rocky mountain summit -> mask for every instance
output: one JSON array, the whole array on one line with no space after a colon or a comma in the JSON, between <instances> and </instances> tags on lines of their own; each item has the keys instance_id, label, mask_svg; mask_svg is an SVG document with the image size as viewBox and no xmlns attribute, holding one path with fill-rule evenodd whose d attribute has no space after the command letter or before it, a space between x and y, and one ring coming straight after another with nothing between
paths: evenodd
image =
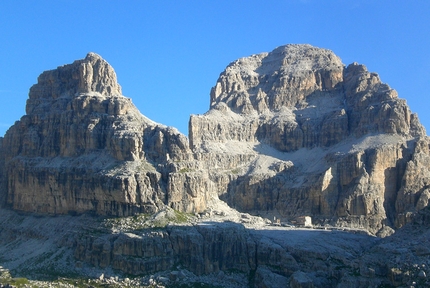
<instances>
[{"instance_id":1,"label":"rocky mountain summit","mask_svg":"<svg viewBox=\"0 0 430 288\"><path fill-rule=\"evenodd\" d=\"M410 214L428 205L428 193L426 181L428 170L424 164L428 156L428 141L425 130L403 100L398 98L396 91L380 81L378 74L368 72L365 66L354 63L345 67L333 52L306 45L288 45L280 47L269 53L264 53L240 59L230 64L220 76L211 93L211 109L204 115L193 115L190 120L190 141L192 149L197 153L215 153L243 159L234 166L238 175L232 175L218 191L220 197L233 207L251 213L279 213L280 217L291 219L297 216L310 215L319 223L330 223L334 225L365 228L373 233L386 233L405 224ZM218 184L223 173L216 169L211 174L211 180Z\"/></svg>"},{"instance_id":2,"label":"rocky mountain summit","mask_svg":"<svg viewBox=\"0 0 430 288\"><path fill-rule=\"evenodd\" d=\"M13 255L26 249L26 239L42 239L41 232L19 233L22 239L15 238L17 227L30 228L12 211L35 213L66 236L52 235L52 245L67 252L61 257L52 249L48 252L77 265L91 265L100 269L115 269L134 276L183 268L197 276L235 271L247 277L237 281L258 287L284 286L299 287L366 287L389 284L398 286L413 283L420 272L413 264L427 269L429 264L423 260L428 251L419 244L406 248L404 255L392 247L405 246L409 235L424 239L428 229L427 211L430 197L430 144L424 128L397 93L364 66L356 63L345 66L332 51L305 45L285 45L267 53L257 54L234 61L221 74L210 94L210 110L203 115L190 115L188 139L174 128L155 123L141 114L129 98L123 96L113 68L97 54L89 53L86 58L42 73L30 91L25 115L11 127L0 141L0 205L4 220L0 229L6 249L0 249L10 268L23 272L23 265L35 266L33 259L17 261ZM299 225L303 219L312 219L313 226L323 229L318 231L294 230L292 224ZM379 249L401 255L386 262L371 258ZM113 222L115 226L100 226L99 218ZM62 231L62 226L81 231L74 233ZM74 267L72 273L83 273L81 267ZM351 232L330 233L340 228ZM321 249L311 248L302 242L311 243ZM420 233L414 228L425 222ZM179 278L177 270L170 278ZM373 236L386 237L383 242ZM36 221L29 216L28 224Z\"/></svg>"}]
</instances>

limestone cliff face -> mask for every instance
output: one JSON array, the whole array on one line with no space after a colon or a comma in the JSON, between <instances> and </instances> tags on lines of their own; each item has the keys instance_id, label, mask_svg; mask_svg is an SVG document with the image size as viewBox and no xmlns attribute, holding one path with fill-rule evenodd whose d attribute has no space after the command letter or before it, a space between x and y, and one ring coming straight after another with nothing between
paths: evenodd
<instances>
[{"instance_id":1,"label":"limestone cliff face","mask_svg":"<svg viewBox=\"0 0 430 288\"><path fill-rule=\"evenodd\" d=\"M312 216L315 223L364 228L379 235L389 234L392 229L406 224L417 210L427 207L430 196L428 186L430 174L426 166L430 158L429 140L418 118L387 84L382 83L377 74L356 63L345 66L333 52L308 45L286 45L269 52L240 59L230 64L220 76L210 95L210 109L205 115L192 115L189 124L189 140L175 129L155 123L139 113L129 98L122 96L113 68L98 55L91 53L84 59L41 74L36 85L30 89L25 115L10 128L0 143L0 202L6 202L16 210L55 214L92 212L103 215L130 215L140 212L153 213L165 204L180 211L199 212L205 210L211 201L219 197L238 210L290 220L303 215Z\"/></svg>"},{"instance_id":2,"label":"limestone cliff face","mask_svg":"<svg viewBox=\"0 0 430 288\"><path fill-rule=\"evenodd\" d=\"M416 115L412 114L404 99L398 99L397 92L382 82L377 74L367 71L366 66L355 63L345 66L333 52L308 45L286 45L269 52L240 59L231 63L221 75L211 93L211 108L205 115L191 115L189 128L191 146L196 152L207 151L218 151L219 155L252 156L232 167L220 165L219 169L211 169L210 178L215 182L228 178L218 190L219 196L232 206L242 211L280 216L287 220L291 220L300 215L311 215L315 222L366 228L373 233L404 225L415 211L428 205L427 180L429 174L425 164L427 160L429 141Z\"/></svg>"},{"instance_id":3,"label":"limestone cliff face","mask_svg":"<svg viewBox=\"0 0 430 288\"><path fill-rule=\"evenodd\" d=\"M92 212L104 215L128 215L140 212L153 212L165 204L176 206L185 211L199 211L205 208L205 191L188 191L190 195L181 191L169 192L169 183L175 176L171 162L185 160L191 156L187 138L175 129L157 124L140 114L129 98L122 96L113 68L99 56L90 52L86 58L41 74L38 79L38 83L31 87L26 109L27 114L7 131L2 146L3 190L1 194L14 209L33 212L58 214Z\"/></svg>"}]
</instances>

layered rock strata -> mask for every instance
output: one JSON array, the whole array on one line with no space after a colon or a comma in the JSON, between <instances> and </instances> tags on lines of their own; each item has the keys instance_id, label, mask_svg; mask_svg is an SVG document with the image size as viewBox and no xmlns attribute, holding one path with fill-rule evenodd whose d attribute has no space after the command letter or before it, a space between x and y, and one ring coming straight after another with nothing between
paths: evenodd
<instances>
[{"instance_id":1,"label":"layered rock strata","mask_svg":"<svg viewBox=\"0 0 430 288\"><path fill-rule=\"evenodd\" d=\"M139 212L152 213L167 204L184 211L199 211L206 208L206 193L200 189L179 189L176 184L181 177L175 174L178 169L170 163L189 159L191 153L187 138L173 128L158 124L144 117L132 103L130 99L122 96L113 68L99 56L90 52L86 58L41 74L38 79L38 83L31 87L26 108L27 113L8 130L3 140L1 152L3 183L2 195L14 209L29 212L58 214L91 212L103 215L131 215Z\"/></svg>"}]
</instances>

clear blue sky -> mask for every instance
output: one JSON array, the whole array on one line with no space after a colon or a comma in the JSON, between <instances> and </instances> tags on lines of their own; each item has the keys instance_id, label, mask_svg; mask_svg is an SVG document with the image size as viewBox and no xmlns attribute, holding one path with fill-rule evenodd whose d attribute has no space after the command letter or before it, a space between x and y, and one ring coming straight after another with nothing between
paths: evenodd
<instances>
[{"instance_id":1,"label":"clear blue sky","mask_svg":"<svg viewBox=\"0 0 430 288\"><path fill-rule=\"evenodd\" d=\"M210 88L214 86L219 75L230 62L238 58L261 52L268 52L281 45L292 43L306 43L319 47L331 49L347 64L358 62L367 66L370 71L378 73L383 81L399 92L399 97L406 99L413 112L417 112L422 123L430 131L429 93L430 73L430 1L356 0L271 0L265 1L243 0L148 1L82 0L29 1L11 0L0 0L0 137L17 120L25 114L25 104L30 86L35 84L40 73L83 58L90 51L98 53L114 67L125 96L130 97L144 115L157 122L178 128L183 134L188 134L189 114L202 114L208 110Z\"/></svg>"}]
</instances>

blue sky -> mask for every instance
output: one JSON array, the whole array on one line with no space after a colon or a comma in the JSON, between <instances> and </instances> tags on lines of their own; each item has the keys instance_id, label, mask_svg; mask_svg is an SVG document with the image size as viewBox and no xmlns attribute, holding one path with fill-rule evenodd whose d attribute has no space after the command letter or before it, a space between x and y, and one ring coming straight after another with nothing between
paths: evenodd
<instances>
[{"instance_id":1,"label":"blue sky","mask_svg":"<svg viewBox=\"0 0 430 288\"><path fill-rule=\"evenodd\" d=\"M83 58L89 51L98 53L114 67L124 95L131 98L142 114L157 122L178 128L184 134L188 134L188 122L190 114L202 114L208 110L210 88L214 86L219 75L229 63L238 58L261 52L268 52L279 46L291 43L305 43L332 50L347 65L355 61L366 65L370 71L378 73L383 81L399 92L399 97L406 99L413 112L417 112L422 123L430 131L429 95L430 61L430 1L358 0L271 0L265 1L243 0L184 0L158 1L74 0L37 1L1 0L0 5L0 137L17 120L25 114L25 104L30 86L35 84L40 73Z\"/></svg>"}]
</instances>

